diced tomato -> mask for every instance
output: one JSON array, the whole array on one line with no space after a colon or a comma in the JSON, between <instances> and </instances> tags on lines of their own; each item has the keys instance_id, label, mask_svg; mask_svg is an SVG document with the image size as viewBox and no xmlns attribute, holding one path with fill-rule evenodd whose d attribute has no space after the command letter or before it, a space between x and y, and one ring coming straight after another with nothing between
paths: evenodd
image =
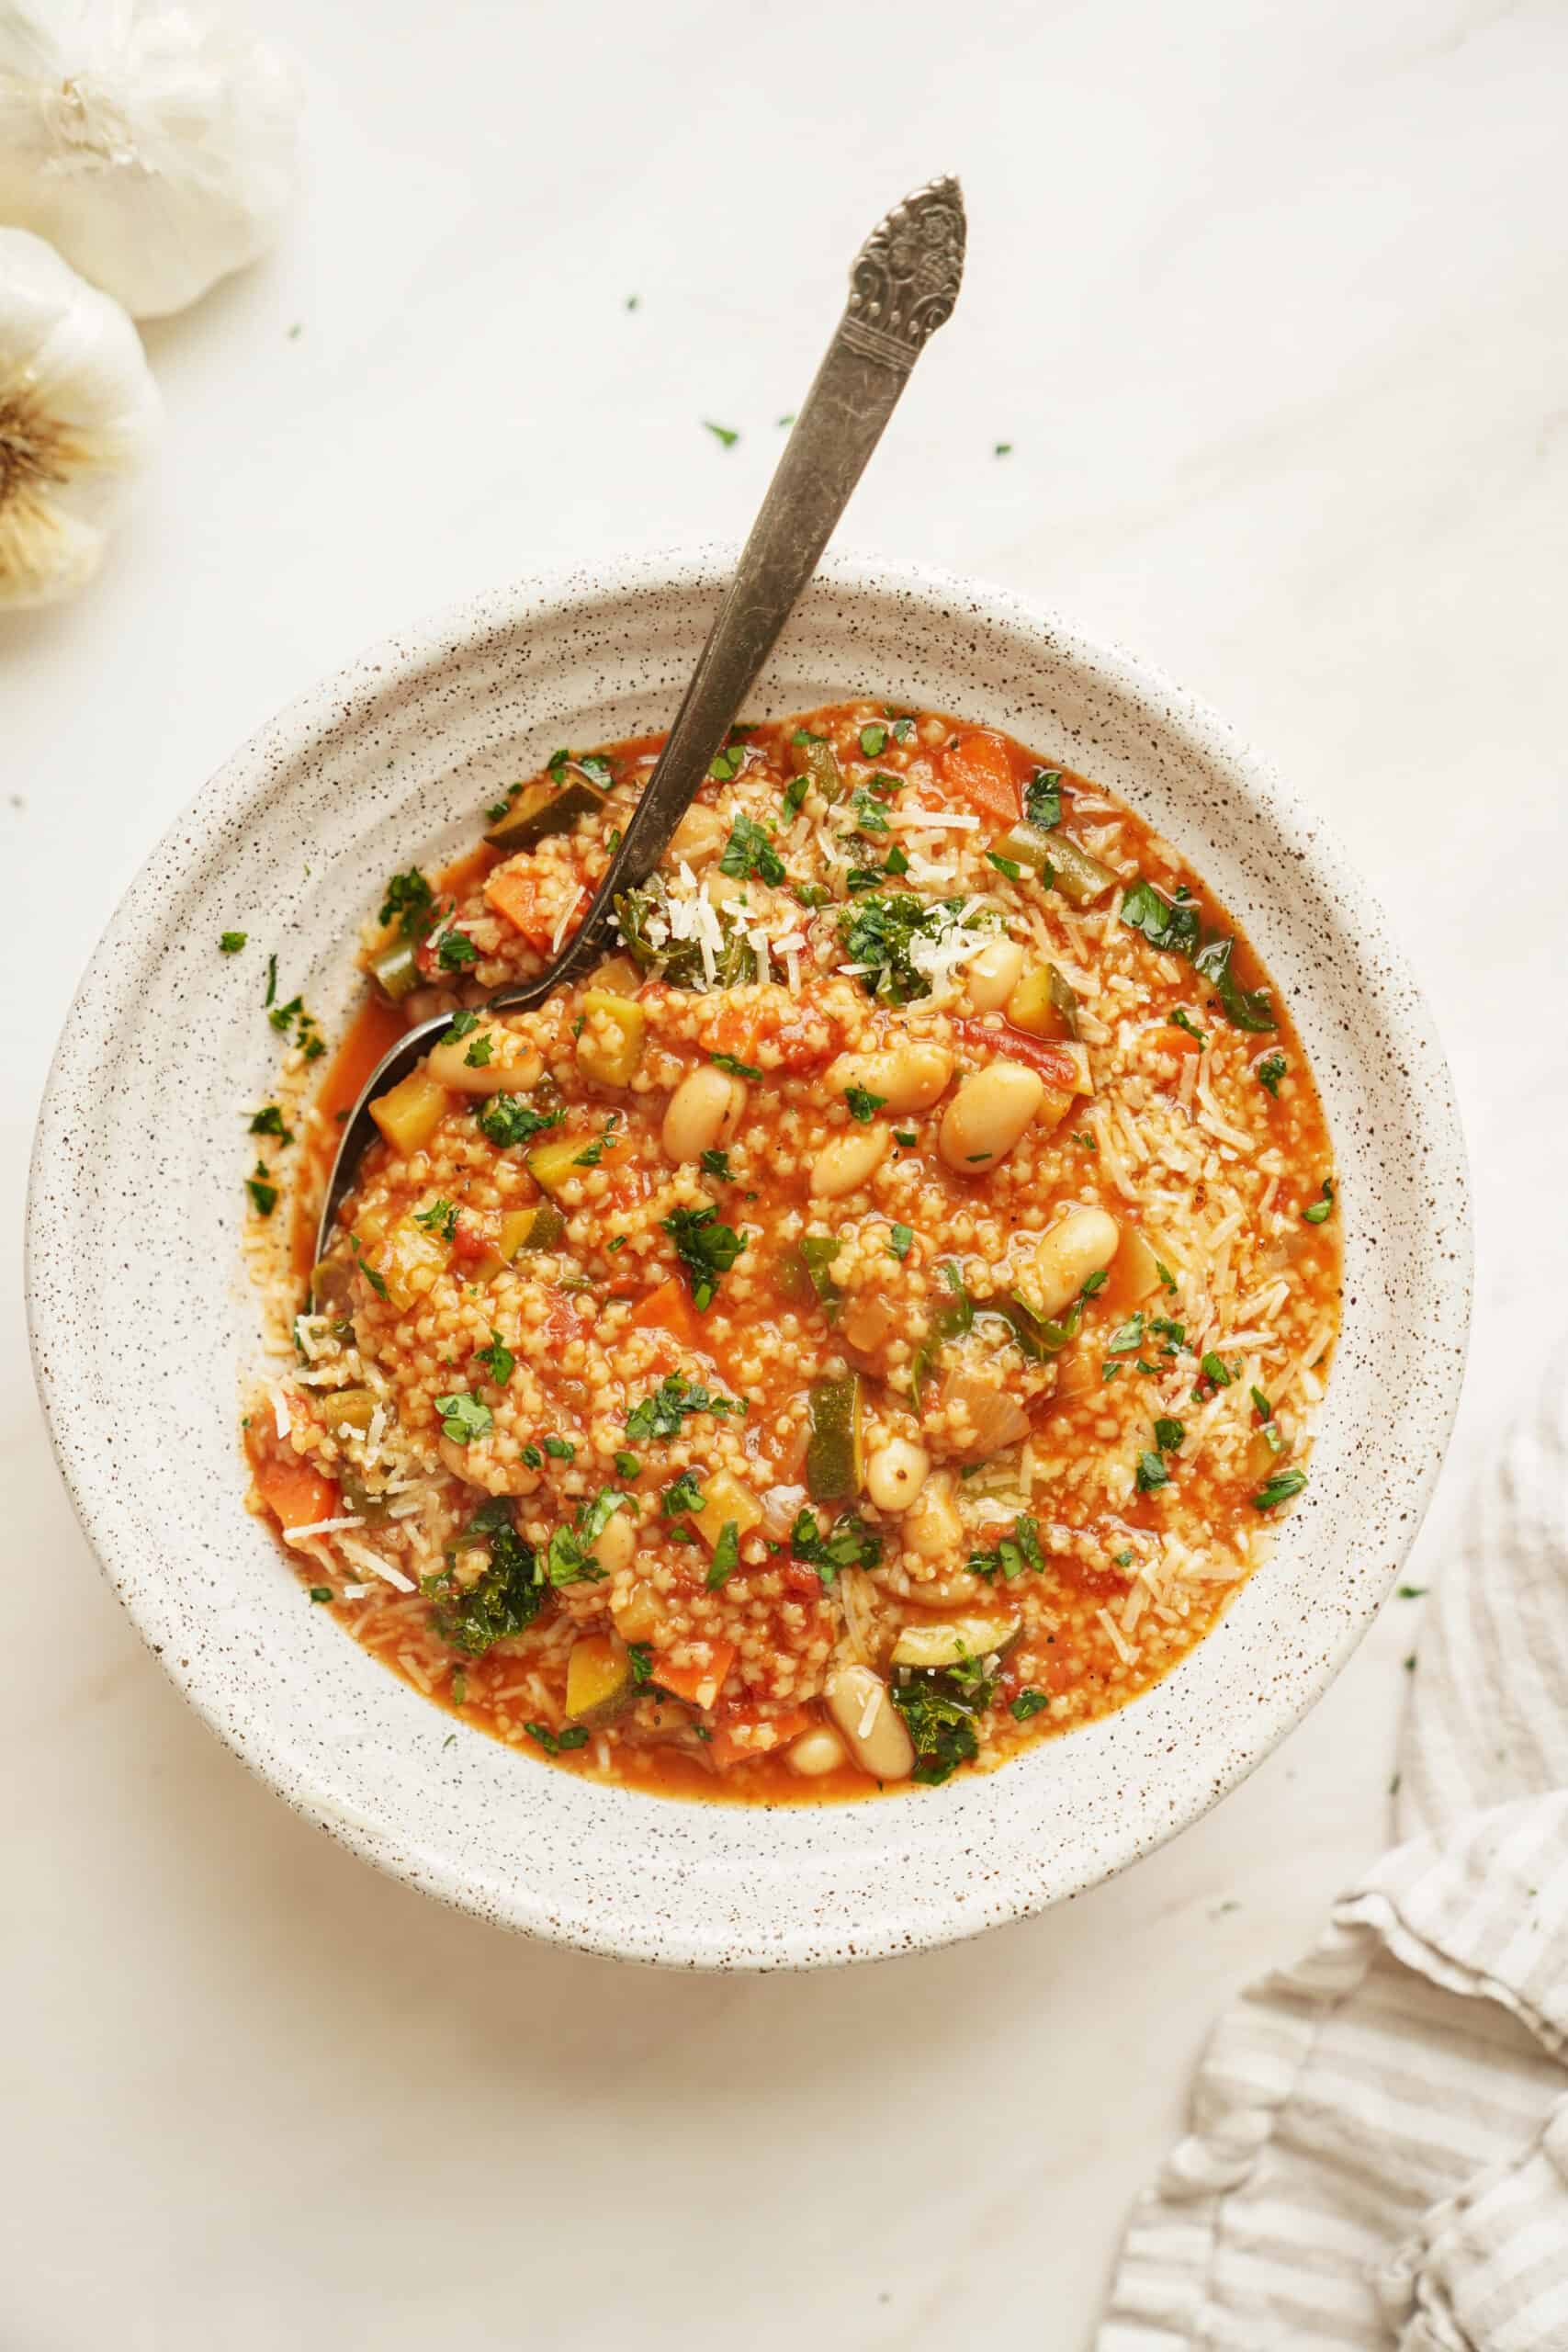
<instances>
[{"instance_id":1,"label":"diced tomato","mask_svg":"<svg viewBox=\"0 0 1568 2352\"><path fill-rule=\"evenodd\" d=\"M495 1238L467 1212L457 1215L451 1244L455 1258L470 1263L478 1263L495 1254Z\"/></svg>"},{"instance_id":2,"label":"diced tomato","mask_svg":"<svg viewBox=\"0 0 1568 2352\"><path fill-rule=\"evenodd\" d=\"M791 1558L784 1562L781 1572L783 1582L791 1592L803 1599L816 1600L820 1600L823 1590L821 1579L817 1570L807 1564Z\"/></svg>"},{"instance_id":3,"label":"diced tomato","mask_svg":"<svg viewBox=\"0 0 1568 2352\"><path fill-rule=\"evenodd\" d=\"M549 1340L558 1347L571 1343L581 1337L581 1328L570 1302L559 1293L552 1290L549 1294L547 1313L547 1330Z\"/></svg>"},{"instance_id":4,"label":"diced tomato","mask_svg":"<svg viewBox=\"0 0 1568 2352\"><path fill-rule=\"evenodd\" d=\"M536 947L547 950L552 946L562 910L537 873L516 862L495 868L482 886L485 901Z\"/></svg>"},{"instance_id":5,"label":"diced tomato","mask_svg":"<svg viewBox=\"0 0 1568 2352\"><path fill-rule=\"evenodd\" d=\"M1016 822L1021 814L1021 800L1008 748L997 735L976 729L961 735L942 755L938 770L944 790L956 795L1000 826Z\"/></svg>"},{"instance_id":6,"label":"diced tomato","mask_svg":"<svg viewBox=\"0 0 1568 2352\"><path fill-rule=\"evenodd\" d=\"M678 1666L654 1653L651 1679L678 1698L705 1709L714 1704L734 1661L737 1648L733 1644L710 1642L701 1645L706 1657L695 1664Z\"/></svg>"},{"instance_id":7,"label":"diced tomato","mask_svg":"<svg viewBox=\"0 0 1568 2352\"><path fill-rule=\"evenodd\" d=\"M1038 1072L1052 1091L1070 1099L1078 1089L1079 1069L1077 1057L1068 1048L1055 1041L1039 1039L1004 1021L997 1027L973 1020L958 1019L952 1025L966 1048L987 1058L1006 1058L1021 1061Z\"/></svg>"},{"instance_id":8,"label":"diced tomato","mask_svg":"<svg viewBox=\"0 0 1568 2352\"><path fill-rule=\"evenodd\" d=\"M811 1727L812 1717L807 1710L794 1709L785 1713L764 1717L755 1709L738 1703L725 1709L723 1719L716 1723L708 1754L721 1770L750 1758L770 1753L785 1745Z\"/></svg>"},{"instance_id":9,"label":"diced tomato","mask_svg":"<svg viewBox=\"0 0 1568 2352\"><path fill-rule=\"evenodd\" d=\"M263 1500L283 1530L313 1524L338 1514L339 1496L335 1487L306 1461L290 1451L269 1455L254 1461L254 1482Z\"/></svg>"}]
</instances>

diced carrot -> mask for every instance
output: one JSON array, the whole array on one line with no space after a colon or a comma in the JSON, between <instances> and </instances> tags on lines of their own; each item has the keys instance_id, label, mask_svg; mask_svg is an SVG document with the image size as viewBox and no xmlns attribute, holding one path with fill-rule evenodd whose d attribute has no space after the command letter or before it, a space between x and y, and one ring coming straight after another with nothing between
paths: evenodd
<instances>
[{"instance_id":1,"label":"diced carrot","mask_svg":"<svg viewBox=\"0 0 1568 2352\"><path fill-rule=\"evenodd\" d=\"M813 1719L807 1711L796 1708L784 1714L762 1718L749 1707L739 1706L727 1710L727 1720L716 1724L708 1753L720 1769L776 1750L809 1729Z\"/></svg>"},{"instance_id":2,"label":"diced carrot","mask_svg":"<svg viewBox=\"0 0 1568 2352\"><path fill-rule=\"evenodd\" d=\"M680 1667L654 1653L651 1679L678 1698L699 1707L712 1707L736 1657L736 1647L733 1644L710 1642L705 1645L706 1659L702 1663Z\"/></svg>"},{"instance_id":3,"label":"diced carrot","mask_svg":"<svg viewBox=\"0 0 1568 2352\"><path fill-rule=\"evenodd\" d=\"M267 1509L275 1515L281 1529L310 1525L338 1514L339 1494L332 1483L297 1454L288 1451L254 1461L254 1482Z\"/></svg>"},{"instance_id":4,"label":"diced carrot","mask_svg":"<svg viewBox=\"0 0 1568 2352\"><path fill-rule=\"evenodd\" d=\"M634 1328L663 1330L686 1347L701 1348L703 1337L684 1282L678 1276L672 1276L641 1298L629 1321Z\"/></svg>"},{"instance_id":5,"label":"diced carrot","mask_svg":"<svg viewBox=\"0 0 1568 2352\"><path fill-rule=\"evenodd\" d=\"M560 911L542 884L539 876L520 865L513 864L495 868L483 885L483 895L488 904L535 946L547 949L552 945Z\"/></svg>"},{"instance_id":6,"label":"diced carrot","mask_svg":"<svg viewBox=\"0 0 1568 2352\"><path fill-rule=\"evenodd\" d=\"M1014 824L1021 814L1021 800L1009 753L999 737L978 730L964 734L941 756L940 777L944 788L960 796L978 810L1001 824Z\"/></svg>"}]
</instances>

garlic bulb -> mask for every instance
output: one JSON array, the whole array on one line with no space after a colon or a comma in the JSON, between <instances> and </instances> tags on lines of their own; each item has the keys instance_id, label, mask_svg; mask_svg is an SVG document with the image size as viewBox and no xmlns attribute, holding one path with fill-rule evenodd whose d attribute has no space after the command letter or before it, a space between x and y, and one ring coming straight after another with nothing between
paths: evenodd
<instances>
[{"instance_id":1,"label":"garlic bulb","mask_svg":"<svg viewBox=\"0 0 1568 2352\"><path fill-rule=\"evenodd\" d=\"M75 269L138 317L163 316L193 301L220 277L255 258L269 243L294 186L299 95L292 74L273 51L193 0L0 0L0 220L26 227L47 238Z\"/></svg>"},{"instance_id":2,"label":"garlic bulb","mask_svg":"<svg viewBox=\"0 0 1568 2352\"><path fill-rule=\"evenodd\" d=\"M96 570L114 512L157 432L162 405L133 325L117 304L79 278L46 243L25 231L0 227L0 606L46 604L73 592Z\"/></svg>"}]
</instances>

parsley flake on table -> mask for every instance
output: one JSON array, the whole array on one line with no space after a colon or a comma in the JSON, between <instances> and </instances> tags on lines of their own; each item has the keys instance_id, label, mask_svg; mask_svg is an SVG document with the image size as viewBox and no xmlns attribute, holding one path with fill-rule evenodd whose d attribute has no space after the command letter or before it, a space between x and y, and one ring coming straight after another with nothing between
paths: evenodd
<instances>
[{"instance_id":1,"label":"parsley flake on table","mask_svg":"<svg viewBox=\"0 0 1568 2352\"><path fill-rule=\"evenodd\" d=\"M239 952L246 945L248 934L242 931L225 931L220 934L220 951L228 956Z\"/></svg>"},{"instance_id":2,"label":"parsley flake on table","mask_svg":"<svg viewBox=\"0 0 1568 2352\"><path fill-rule=\"evenodd\" d=\"M724 448L728 449L736 445L740 437L739 430L727 427L711 420L703 420L705 428Z\"/></svg>"}]
</instances>

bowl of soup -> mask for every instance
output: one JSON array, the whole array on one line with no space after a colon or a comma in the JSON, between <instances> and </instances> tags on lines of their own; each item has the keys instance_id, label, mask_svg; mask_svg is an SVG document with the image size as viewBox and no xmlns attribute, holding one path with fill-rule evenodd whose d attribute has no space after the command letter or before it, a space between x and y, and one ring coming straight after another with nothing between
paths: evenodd
<instances>
[{"instance_id":1,"label":"bowl of soup","mask_svg":"<svg viewBox=\"0 0 1568 2352\"><path fill-rule=\"evenodd\" d=\"M656 874L623 899L598 966L528 1012L491 1012L491 991L542 972L573 936L654 761L726 575L709 553L529 582L389 643L283 715L211 782L127 894L67 1022L39 1128L29 1230L35 1352L53 1437L83 1522L136 1623L208 1721L285 1796L374 1861L486 1917L593 1950L687 1966L806 1967L973 1934L1093 1883L1182 1826L1256 1763L1324 1690L1387 1590L1413 1539L1456 1400L1469 1302L1463 1149L1431 1021L1373 905L1316 820L1215 718L1153 672L1000 593L919 568L831 560L807 594ZM377 1137L319 1248L316 1221L342 1123L367 1072L408 1023L446 1021L425 1059L377 1105Z\"/></svg>"}]
</instances>

